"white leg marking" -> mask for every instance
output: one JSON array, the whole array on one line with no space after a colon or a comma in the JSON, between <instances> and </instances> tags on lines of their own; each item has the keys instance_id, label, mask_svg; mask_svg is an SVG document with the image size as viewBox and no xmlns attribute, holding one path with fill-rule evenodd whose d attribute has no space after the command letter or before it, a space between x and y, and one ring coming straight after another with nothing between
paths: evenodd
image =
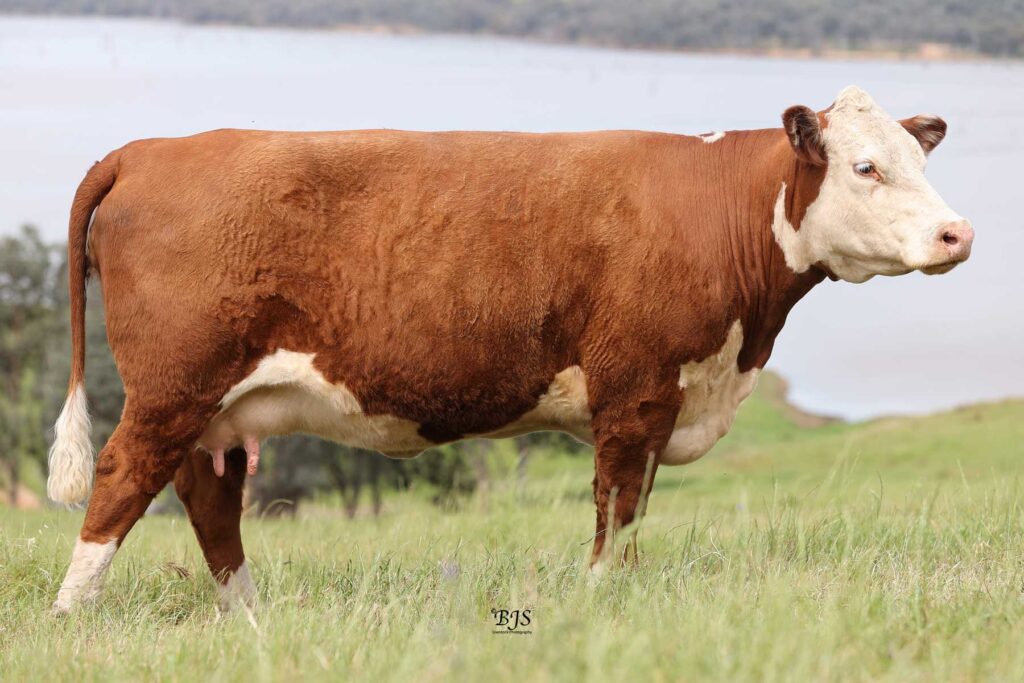
<instances>
[{"instance_id":1,"label":"white leg marking","mask_svg":"<svg viewBox=\"0 0 1024 683\"><path fill-rule=\"evenodd\" d=\"M601 557L588 568L587 573L587 584L589 588L593 588L599 585L607 574L609 569L609 562L607 557Z\"/></svg>"},{"instance_id":2,"label":"white leg marking","mask_svg":"<svg viewBox=\"0 0 1024 683\"><path fill-rule=\"evenodd\" d=\"M255 606L257 590L252 580L246 560L234 571L223 584L218 581L217 586L220 610L224 612L231 612L238 604L250 609Z\"/></svg>"},{"instance_id":3,"label":"white leg marking","mask_svg":"<svg viewBox=\"0 0 1024 683\"><path fill-rule=\"evenodd\" d=\"M117 540L112 540L106 543L93 543L78 539L74 548L70 565L53 607L54 613L61 614L68 613L78 604L84 601L96 599L101 591L104 576L117 549Z\"/></svg>"}]
</instances>

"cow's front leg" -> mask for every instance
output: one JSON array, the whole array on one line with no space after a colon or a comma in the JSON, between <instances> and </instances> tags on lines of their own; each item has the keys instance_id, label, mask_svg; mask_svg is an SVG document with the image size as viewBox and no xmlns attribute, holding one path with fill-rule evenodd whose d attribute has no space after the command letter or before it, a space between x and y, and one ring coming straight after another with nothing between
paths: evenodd
<instances>
[{"instance_id":1,"label":"cow's front leg","mask_svg":"<svg viewBox=\"0 0 1024 683\"><path fill-rule=\"evenodd\" d=\"M593 483L597 520L591 567L597 572L601 572L614 548L614 533L643 516L658 464L658 459L670 436L680 404L678 391L674 386L635 398L618 401L595 414L593 422L595 437L595 477ZM623 549L622 562L636 556L635 528Z\"/></svg>"},{"instance_id":2,"label":"cow's front leg","mask_svg":"<svg viewBox=\"0 0 1024 683\"><path fill-rule=\"evenodd\" d=\"M257 592L245 562L240 531L243 490L249 460L246 450L237 448L227 452L223 457L222 475L218 475L211 466L209 455L194 449L186 456L174 478L175 489L185 508L210 571L217 582L221 609L228 610L239 604L253 606Z\"/></svg>"}]
</instances>

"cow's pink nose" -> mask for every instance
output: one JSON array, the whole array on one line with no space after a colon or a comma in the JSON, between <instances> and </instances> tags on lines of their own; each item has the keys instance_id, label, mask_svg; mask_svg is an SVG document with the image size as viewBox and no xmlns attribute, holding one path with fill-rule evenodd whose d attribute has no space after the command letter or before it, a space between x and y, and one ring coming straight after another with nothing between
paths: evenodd
<instances>
[{"instance_id":1,"label":"cow's pink nose","mask_svg":"<svg viewBox=\"0 0 1024 683\"><path fill-rule=\"evenodd\" d=\"M951 259L957 261L965 260L970 254L975 232L969 221L961 220L940 226L939 235Z\"/></svg>"}]
</instances>

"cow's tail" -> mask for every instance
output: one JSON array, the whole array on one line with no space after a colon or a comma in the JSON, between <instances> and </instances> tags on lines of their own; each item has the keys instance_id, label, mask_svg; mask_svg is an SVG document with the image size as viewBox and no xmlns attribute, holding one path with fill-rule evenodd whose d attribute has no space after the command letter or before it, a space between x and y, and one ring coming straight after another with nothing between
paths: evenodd
<instances>
[{"instance_id":1,"label":"cow's tail","mask_svg":"<svg viewBox=\"0 0 1024 683\"><path fill-rule=\"evenodd\" d=\"M114 151L102 161L93 165L77 189L71 209L68 237L69 306L72 344L71 370L67 396L54 428L55 438L49 452L49 471L47 490L49 498L56 502L70 505L83 501L89 494L92 484L94 464L93 449L90 436L91 427L84 384L86 343L85 334L86 283L88 268L87 245L89 226L93 212L110 190L116 178L119 153Z\"/></svg>"}]
</instances>

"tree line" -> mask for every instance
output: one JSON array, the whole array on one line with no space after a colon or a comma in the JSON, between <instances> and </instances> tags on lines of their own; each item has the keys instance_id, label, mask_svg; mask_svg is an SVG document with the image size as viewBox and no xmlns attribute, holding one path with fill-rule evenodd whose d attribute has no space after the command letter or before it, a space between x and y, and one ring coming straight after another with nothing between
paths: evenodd
<instances>
[{"instance_id":1,"label":"tree line","mask_svg":"<svg viewBox=\"0 0 1024 683\"><path fill-rule=\"evenodd\" d=\"M16 503L27 479L39 485L44 479L52 425L64 400L70 368L70 327L68 307L66 246L45 243L36 228L24 226L17 235L0 238L0 490L5 500ZM259 474L249 483L249 503L266 514L292 514L300 502L322 492L337 497L348 516L354 516L368 493L372 513L379 513L386 490L421 488L439 505L456 506L464 495L489 484L497 466L485 441L439 447L416 459L405 461L391 460L371 451L351 448L302 435L272 439L265 446ZM118 424L124 400L123 387L106 339L100 282L90 281L86 306L87 386L94 444L97 453ZM584 448L563 434L532 434L518 439L519 467L524 469L529 451L536 449L583 452ZM163 507L175 508L173 499Z\"/></svg>"},{"instance_id":2,"label":"tree line","mask_svg":"<svg viewBox=\"0 0 1024 683\"><path fill-rule=\"evenodd\" d=\"M349 26L408 28L433 32L482 33L535 38L543 40L641 48L762 50L775 48L915 51L924 43L940 43L965 51L997 56L1021 56L1024 52L1024 0L904 0L898 3L879 0L521 0L145 0L0 0L0 12L42 14L100 15L170 18L195 23L227 23L260 26L324 27Z\"/></svg>"}]
</instances>

